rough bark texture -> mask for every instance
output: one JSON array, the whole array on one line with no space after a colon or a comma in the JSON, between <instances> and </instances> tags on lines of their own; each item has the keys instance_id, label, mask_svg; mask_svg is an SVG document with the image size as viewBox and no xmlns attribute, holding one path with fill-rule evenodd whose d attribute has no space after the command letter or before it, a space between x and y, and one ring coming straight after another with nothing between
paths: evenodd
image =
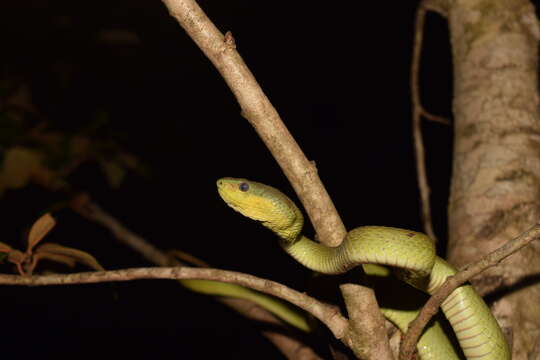
<instances>
[{"instance_id":1,"label":"rough bark texture","mask_svg":"<svg viewBox=\"0 0 540 360\"><path fill-rule=\"evenodd\" d=\"M466 264L495 249L528 228L540 219L540 125L539 98L537 89L538 73L537 45L540 33L534 8L528 0L458 0L450 3L448 14L454 62L455 96L454 100L455 134L453 173L449 206L449 257L451 262L459 266ZM495 311L502 326L513 330L513 359L525 360L540 336L540 286L537 281L530 281L533 274L540 275L540 243L534 241L531 246L505 260L501 265L482 274L475 283L481 292L488 292L497 287L502 288Z\"/></svg>"},{"instance_id":2,"label":"rough bark texture","mask_svg":"<svg viewBox=\"0 0 540 360\"><path fill-rule=\"evenodd\" d=\"M385 319L378 309L378 306L373 289L366 287L353 284L344 284L339 287L344 297L345 303L350 320L348 336L344 340L360 359L389 360L393 360L393 355L387 337L385 323ZM371 313L375 316L366 317L366 313ZM363 294L366 292L370 293L369 295Z\"/></svg>"}]
</instances>

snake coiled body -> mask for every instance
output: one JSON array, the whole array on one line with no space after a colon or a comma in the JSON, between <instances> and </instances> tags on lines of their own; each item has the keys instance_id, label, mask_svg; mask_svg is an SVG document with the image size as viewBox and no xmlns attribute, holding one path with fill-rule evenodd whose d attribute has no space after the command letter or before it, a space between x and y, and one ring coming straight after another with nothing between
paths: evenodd
<instances>
[{"instance_id":1,"label":"snake coiled body","mask_svg":"<svg viewBox=\"0 0 540 360\"><path fill-rule=\"evenodd\" d=\"M364 226L351 230L340 246L334 248L324 246L309 239L302 234L303 216L292 200L278 190L267 185L245 179L223 178L217 181L219 194L228 205L245 216L258 221L278 235L283 249L303 265L315 271L330 274L343 273L356 266L363 266L366 273L376 275L385 274L380 265L392 266L399 269L397 273L398 277L415 287L427 293L433 293L450 276L457 271L442 259L436 256L433 242L425 235L418 232L396 228L377 226ZM499 325L482 299L470 285L464 285L455 290L442 304L442 310L452 326L462 349L467 359L496 360L510 359L510 351ZM418 344L418 351L423 359L455 359L459 358L440 326L435 322L423 335ZM408 324L416 315L416 311L387 308L382 308L383 314L405 332Z\"/></svg>"}]
</instances>

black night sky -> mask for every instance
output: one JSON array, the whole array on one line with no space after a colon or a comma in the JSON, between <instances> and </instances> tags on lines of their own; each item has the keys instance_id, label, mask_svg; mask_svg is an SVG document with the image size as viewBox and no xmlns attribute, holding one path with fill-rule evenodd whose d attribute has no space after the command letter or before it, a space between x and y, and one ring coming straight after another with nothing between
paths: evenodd
<instances>
[{"instance_id":1,"label":"black night sky","mask_svg":"<svg viewBox=\"0 0 540 360\"><path fill-rule=\"evenodd\" d=\"M108 131L117 135L123 147L138 156L150 169L150 177L130 174L119 189L111 189L98 166L87 163L71 175L69 181L134 231L162 249L177 248L196 255L216 267L245 272L282 282L302 291L311 275L280 250L275 238L268 230L230 210L218 197L214 181L223 176L243 177L273 185L295 198L290 185L249 123L240 116L239 106L218 73L158 0L74 1L10 0L0 3L0 79L21 79L30 86L33 103L55 128L67 130L78 129L104 110L109 116ZM421 230L411 129L409 75L416 1L319 2L299 1L202 0L198 2L221 31L232 31L239 51L309 159L315 161L321 177L348 229L363 225L385 225ZM122 283L38 288L2 287L1 353L5 357L55 359L80 358L182 359L223 358L248 359L279 359L281 355L260 335L258 328L210 298L186 291L173 281L144 281ZM428 14L421 75L422 99L430 113L451 117L452 71L447 21L435 13ZM109 270L150 265L140 255L114 240L107 230L85 220L65 208L53 213L59 223L47 239L90 252ZM446 233L446 205L451 167L452 127L427 122L423 123L435 229L443 241ZM43 210L61 199L63 195L34 186L3 194L0 203L2 241L20 247L23 232ZM102 42L103 34L124 30L133 40L119 47ZM2 264L0 271L10 272L12 267ZM306 233L314 235L308 224Z\"/></svg>"}]
</instances>

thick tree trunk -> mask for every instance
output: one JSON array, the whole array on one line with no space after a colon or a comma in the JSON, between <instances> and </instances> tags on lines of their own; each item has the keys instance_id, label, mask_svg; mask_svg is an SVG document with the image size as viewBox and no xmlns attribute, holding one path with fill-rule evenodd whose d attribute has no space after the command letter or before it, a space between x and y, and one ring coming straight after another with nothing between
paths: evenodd
<instances>
[{"instance_id":1,"label":"thick tree trunk","mask_svg":"<svg viewBox=\"0 0 540 360\"><path fill-rule=\"evenodd\" d=\"M448 16L453 52L455 87L454 109L455 121L455 138L452 181L449 205L449 257L451 262L458 266L474 261L516 236L540 220L540 128L539 95L537 90L538 72L537 48L540 32L534 8L528 0L459 0L449 3ZM533 242L531 246L510 257L499 266L484 273L474 283L481 292L489 292L497 287L501 290L496 297L495 312L502 326L513 331L513 359L525 360L540 337L540 284L531 275L540 275L540 242Z\"/></svg>"}]
</instances>

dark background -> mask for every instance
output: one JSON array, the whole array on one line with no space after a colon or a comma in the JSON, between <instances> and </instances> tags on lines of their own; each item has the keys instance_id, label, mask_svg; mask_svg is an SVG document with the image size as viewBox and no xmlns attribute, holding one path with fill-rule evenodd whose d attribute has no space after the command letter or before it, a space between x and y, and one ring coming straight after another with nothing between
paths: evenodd
<instances>
[{"instance_id":1,"label":"dark background","mask_svg":"<svg viewBox=\"0 0 540 360\"><path fill-rule=\"evenodd\" d=\"M70 176L70 181L133 230L162 249L178 248L193 254L220 268L241 271L276 280L301 290L310 274L282 252L270 231L230 210L218 197L214 181L223 176L245 177L275 186L294 198L290 185L248 122L240 116L238 104L215 69L158 1L11 1L0 2L0 64L3 77L19 76L31 86L33 102L50 122L63 129L79 128L105 109L111 117L110 130L120 135L122 145L138 156L151 170L151 177L131 175L117 191L109 187L99 167L88 163ZM318 171L348 229L362 225L385 225L421 230L411 129L409 75L416 1L378 2L340 2L284 1L216 0L198 2L222 32L232 30L237 48L309 159L316 161ZM201 359L214 357L276 359L282 356L259 334L258 328L208 297L186 291L174 281L143 281L125 283L36 288L1 287L0 347L3 357L76 358L112 357ZM450 118L452 83L451 55L446 20L433 12L427 17L421 77L423 103L430 112ZM105 230L66 209L53 213L59 223L47 239L91 252L108 270L150 265L141 256L118 242ZM444 242L446 231L446 210L451 162L452 133L450 127L424 121L425 138L434 223L437 234ZM0 203L2 241L20 247L22 233L59 195L35 186L4 194ZM114 47L101 41L100 34L121 29L134 36L135 42ZM62 81L66 67L70 69L68 83ZM9 265L0 269L9 273ZM308 224L307 234L314 235Z\"/></svg>"}]
</instances>

